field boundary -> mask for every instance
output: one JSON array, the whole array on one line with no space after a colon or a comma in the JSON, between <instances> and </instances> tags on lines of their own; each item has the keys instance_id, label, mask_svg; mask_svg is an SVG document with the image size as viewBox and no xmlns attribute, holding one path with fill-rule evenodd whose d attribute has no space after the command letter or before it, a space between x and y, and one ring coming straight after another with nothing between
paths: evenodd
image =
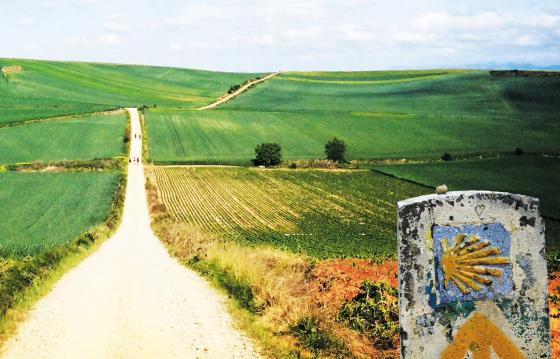
<instances>
[{"instance_id":1,"label":"field boundary","mask_svg":"<svg viewBox=\"0 0 560 359\"><path fill-rule=\"evenodd\" d=\"M0 123L0 129L3 128L23 126L28 124L62 120L70 120L84 117L95 116L108 116L120 114L124 113L125 111L123 108L117 107L116 108L93 112L85 112L73 114L63 115L59 115L37 119L15 121L11 122L4 123Z\"/></svg>"},{"instance_id":2,"label":"field boundary","mask_svg":"<svg viewBox=\"0 0 560 359\"><path fill-rule=\"evenodd\" d=\"M214 108L238 96L252 87L258 84L266 81L280 74L280 72L274 72L260 79L252 80L248 82L237 90L232 93L227 95L208 105L198 108L198 110L205 110Z\"/></svg>"}]
</instances>

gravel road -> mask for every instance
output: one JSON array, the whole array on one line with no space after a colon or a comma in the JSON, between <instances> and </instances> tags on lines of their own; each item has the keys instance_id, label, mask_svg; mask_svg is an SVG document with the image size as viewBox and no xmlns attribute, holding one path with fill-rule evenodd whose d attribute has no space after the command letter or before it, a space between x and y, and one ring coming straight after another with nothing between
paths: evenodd
<instances>
[{"instance_id":1,"label":"gravel road","mask_svg":"<svg viewBox=\"0 0 560 359\"><path fill-rule=\"evenodd\" d=\"M160 242L152 233L145 195L143 166L139 164L129 164L125 206L122 224L118 231L90 256L62 277L49 294L35 305L26 321L21 324L15 336L7 342L2 353L2 358L259 358L251 342L234 328L224 305L224 297L209 286L206 281L171 258ZM141 140L134 137L141 134L137 109L130 109L132 134L131 158L141 158Z\"/></svg>"}]
</instances>

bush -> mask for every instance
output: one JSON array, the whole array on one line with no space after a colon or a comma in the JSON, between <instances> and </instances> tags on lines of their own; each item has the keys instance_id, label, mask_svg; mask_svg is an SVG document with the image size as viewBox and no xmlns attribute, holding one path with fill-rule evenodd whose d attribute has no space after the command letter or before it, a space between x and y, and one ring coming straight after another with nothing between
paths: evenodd
<instances>
[{"instance_id":1,"label":"bush","mask_svg":"<svg viewBox=\"0 0 560 359\"><path fill-rule=\"evenodd\" d=\"M295 162L291 162L293 163L290 163L288 167L291 169L295 169L297 168L297 164Z\"/></svg>"},{"instance_id":2,"label":"bush","mask_svg":"<svg viewBox=\"0 0 560 359\"><path fill-rule=\"evenodd\" d=\"M344 345L339 340L328 333L320 329L317 320L311 317L307 317L300 320L291 327L291 331L301 344L314 353L316 358L318 357L319 352L328 349L335 348L340 348Z\"/></svg>"},{"instance_id":3,"label":"bush","mask_svg":"<svg viewBox=\"0 0 560 359\"><path fill-rule=\"evenodd\" d=\"M397 295L397 289L392 287L385 283L376 283L364 281L357 296L343 305L338 316L338 320L344 323L353 329L368 336L376 346L382 349L391 349L394 345L394 341L399 329L399 315Z\"/></svg>"},{"instance_id":4,"label":"bush","mask_svg":"<svg viewBox=\"0 0 560 359\"><path fill-rule=\"evenodd\" d=\"M518 156L523 154L524 152L522 148L518 147L516 149L515 147L514 154L515 155L517 155Z\"/></svg>"},{"instance_id":5,"label":"bush","mask_svg":"<svg viewBox=\"0 0 560 359\"><path fill-rule=\"evenodd\" d=\"M345 162L345 157L346 145L344 141L339 139L336 137L326 143L325 148L325 152L328 160L340 162Z\"/></svg>"},{"instance_id":6,"label":"bush","mask_svg":"<svg viewBox=\"0 0 560 359\"><path fill-rule=\"evenodd\" d=\"M276 165L280 164L281 160L281 146L277 143L262 143L257 145L255 149L256 158L252 161L255 165L260 166L262 165L267 167Z\"/></svg>"},{"instance_id":7,"label":"bush","mask_svg":"<svg viewBox=\"0 0 560 359\"><path fill-rule=\"evenodd\" d=\"M231 85L229 91L228 89L228 94L232 94L233 93L240 89L241 86L237 84L235 85Z\"/></svg>"},{"instance_id":8,"label":"bush","mask_svg":"<svg viewBox=\"0 0 560 359\"><path fill-rule=\"evenodd\" d=\"M441 156L441 159L444 161L451 161L453 160L452 156L448 153L447 152L445 153Z\"/></svg>"}]
</instances>

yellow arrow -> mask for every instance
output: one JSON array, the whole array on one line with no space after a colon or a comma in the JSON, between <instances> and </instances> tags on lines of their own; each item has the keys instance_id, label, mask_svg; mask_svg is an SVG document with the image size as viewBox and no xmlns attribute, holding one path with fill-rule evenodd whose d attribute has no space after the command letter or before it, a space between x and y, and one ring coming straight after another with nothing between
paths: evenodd
<instances>
[{"instance_id":1,"label":"yellow arrow","mask_svg":"<svg viewBox=\"0 0 560 359\"><path fill-rule=\"evenodd\" d=\"M487 318L479 313L475 313L467 321L457 332L453 341L442 353L440 359L451 359L464 358L469 351L473 353L473 359L490 359L490 347L495 353L499 358L510 359L521 359L526 358L521 351L512 341L509 337Z\"/></svg>"}]
</instances>

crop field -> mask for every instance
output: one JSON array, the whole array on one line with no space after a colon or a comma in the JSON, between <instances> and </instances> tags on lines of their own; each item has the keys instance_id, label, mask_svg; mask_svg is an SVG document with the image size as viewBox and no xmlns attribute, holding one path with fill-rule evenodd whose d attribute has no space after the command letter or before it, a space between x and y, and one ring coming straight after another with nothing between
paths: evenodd
<instances>
[{"instance_id":1,"label":"crop field","mask_svg":"<svg viewBox=\"0 0 560 359\"><path fill-rule=\"evenodd\" d=\"M480 153L510 152L518 146L529 152L559 152L560 124L554 114L560 112L560 77L540 78L525 77L513 78L492 77L485 71L394 71L389 72L318 73L284 73L213 110L201 111L147 112L147 121L150 159L158 163L247 163L254 156L253 149L260 142L273 141L282 144L285 159L301 159L324 158L324 144L335 135L348 143L348 159L399 158L438 158L445 152L469 155Z\"/></svg>"},{"instance_id":2,"label":"crop field","mask_svg":"<svg viewBox=\"0 0 560 359\"><path fill-rule=\"evenodd\" d=\"M0 256L14 256L33 255L52 247L65 244L74 239L82 232L105 220L109 212L119 179L122 174L115 172L101 172L35 173L13 172L0 173L0 234Z\"/></svg>"},{"instance_id":3,"label":"crop field","mask_svg":"<svg viewBox=\"0 0 560 359\"><path fill-rule=\"evenodd\" d=\"M320 258L331 257L361 257L368 258L392 256L396 253L395 233L396 225L396 202L400 199L425 194L427 190L419 186L367 171L279 170L261 170L248 168L206 167L153 167L161 199L170 215L175 219L191 224L207 232L216 234L224 238L236 240L255 245L270 245Z\"/></svg>"},{"instance_id":4,"label":"crop field","mask_svg":"<svg viewBox=\"0 0 560 359\"><path fill-rule=\"evenodd\" d=\"M468 153L510 151L519 146L534 151L551 151L557 147L558 132L540 133L523 122L505 118L468 124L445 118L431 119L429 127L423 118L410 118L406 115L346 114L327 112L307 112L303 114L289 112L227 111L214 110L210 111L149 112L147 116L148 140L151 160L160 163L184 162L189 163L248 163L254 156L254 147L261 142L277 142L282 144L284 159L307 159L324 158L324 144L335 136L344 139L348 147L347 159L398 158L438 158L444 153ZM501 132L506 126L511 126L510 136L503 136Z\"/></svg>"},{"instance_id":5,"label":"crop field","mask_svg":"<svg viewBox=\"0 0 560 359\"><path fill-rule=\"evenodd\" d=\"M0 79L0 124L5 123L53 116L104 110L114 108L146 105L164 107L183 107L190 108L197 107L210 103L227 91L230 86L259 75L251 73L228 73L150 66L122 65L94 63L46 61L15 59L0 59L0 66L21 65L24 71L10 74L7 78Z\"/></svg>"},{"instance_id":6,"label":"crop field","mask_svg":"<svg viewBox=\"0 0 560 359\"><path fill-rule=\"evenodd\" d=\"M442 116L461 119L461 117L488 118L532 112L547 118L554 118L552 111L560 109L560 101L557 96L560 77L541 78L533 77L491 77L487 71L475 70L436 70L434 71L405 71L292 73L287 72L233 100L224 105L223 109L240 110L326 111L347 112L402 113L428 116L428 118Z\"/></svg>"},{"instance_id":7,"label":"crop field","mask_svg":"<svg viewBox=\"0 0 560 359\"><path fill-rule=\"evenodd\" d=\"M556 157L521 156L514 156L497 159L489 159L466 161L439 162L435 163L375 166L376 170L401 178L434 187L444 183L452 190L492 190L524 194L539 198L541 203L541 214L547 217L546 222L546 229L547 245L549 249L560 250L560 191L560 158Z\"/></svg>"},{"instance_id":8,"label":"crop field","mask_svg":"<svg viewBox=\"0 0 560 359\"><path fill-rule=\"evenodd\" d=\"M11 127L0 127L0 141L2 148L0 152L0 164L10 164L22 162L68 160L87 160L99 158L110 158L123 154L123 139L127 117L126 113L107 116L88 116L65 120L53 120L32 123Z\"/></svg>"}]
</instances>

